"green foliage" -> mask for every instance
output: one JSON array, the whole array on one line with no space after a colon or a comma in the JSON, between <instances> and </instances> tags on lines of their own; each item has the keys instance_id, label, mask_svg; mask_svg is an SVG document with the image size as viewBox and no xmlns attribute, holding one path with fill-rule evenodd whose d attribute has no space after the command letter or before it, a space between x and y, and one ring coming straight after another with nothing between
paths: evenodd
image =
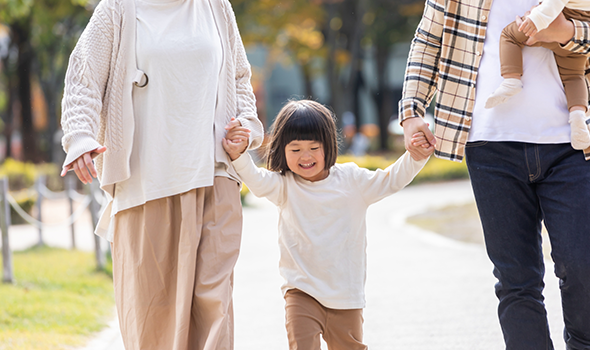
<instances>
[{"instance_id":1,"label":"green foliage","mask_svg":"<svg viewBox=\"0 0 590 350\"><path fill-rule=\"evenodd\" d=\"M94 255L90 253L46 248L38 248L26 251L13 253L16 284L0 286L0 350L58 350L83 345L91 333L100 330L112 315L114 302L111 278L104 273L95 271Z\"/></svg>"},{"instance_id":2,"label":"green foliage","mask_svg":"<svg viewBox=\"0 0 590 350\"><path fill-rule=\"evenodd\" d=\"M394 162L395 162L395 158L392 158L374 155L367 155L360 157L349 155L342 155L337 158L337 163L344 163L351 162L355 163L360 167L370 169L368 170L384 169L386 168Z\"/></svg>"},{"instance_id":3,"label":"green foliage","mask_svg":"<svg viewBox=\"0 0 590 350\"><path fill-rule=\"evenodd\" d=\"M423 169L416 177L412 183L444 181L469 178L467 167L465 162L460 163L442 159L432 156Z\"/></svg>"},{"instance_id":4,"label":"green foliage","mask_svg":"<svg viewBox=\"0 0 590 350\"><path fill-rule=\"evenodd\" d=\"M63 189L63 182L59 175L59 169L57 165L50 163L38 164L38 165L28 162L23 162L17 161L9 157L0 167L0 177L7 176L11 193L21 208L30 214L37 200L37 195L33 188L36 178L40 175L46 175L47 187L55 191ZM15 225L26 223L18 213L11 207L11 223Z\"/></svg>"},{"instance_id":5,"label":"green foliage","mask_svg":"<svg viewBox=\"0 0 590 350\"><path fill-rule=\"evenodd\" d=\"M242 205L246 204L245 203L245 199L246 195L250 192L247 186L243 183L242 182L242 186L240 192L240 196Z\"/></svg>"},{"instance_id":6,"label":"green foliage","mask_svg":"<svg viewBox=\"0 0 590 350\"><path fill-rule=\"evenodd\" d=\"M37 177L44 174L47 177L48 187L55 191L59 190L63 186L59 174L59 168L56 164L50 163L34 164L30 162L21 162L8 157L0 167L0 178L5 176L8 178L10 191L17 191L32 188Z\"/></svg>"},{"instance_id":7,"label":"green foliage","mask_svg":"<svg viewBox=\"0 0 590 350\"><path fill-rule=\"evenodd\" d=\"M0 167L0 177L7 176L9 183L9 190L16 191L26 189L32 187L38 175L37 167L33 163L27 162L21 162L8 157Z\"/></svg>"},{"instance_id":8,"label":"green foliage","mask_svg":"<svg viewBox=\"0 0 590 350\"><path fill-rule=\"evenodd\" d=\"M234 0L232 2L245 44L263 45L269 49L271 60L287 63L297 62L302 65L308 65L315 57L323 57L326 53L324 46L325 40L322 30L322 24L325 20L325 14L321 4L304 0L292 0L288 1L276 0L253 1L249 0Z\"/></svg>"},{"instance_id":9,"label":"green foliage","mask_svg":"<svg viewBox=\"0 0 590 350\"><path fill-rule=\"evenodd\" d=\"M34 1L32 0L0 0L0 22L8 23L12 23L16 21L19 21L25 18L30 14Z\"/></svg>"},{"instance_id":10,"label":"green foliage","mask_svg":"<svg viewBox=\"0 0 590 350\"><path fill-rule=\"evenodd\" d=\"M28 190L21 190L21 191L10 193L16 201L19 206L26 212L30 215L37 201L37 195L34 191ZM28 223L14 210L11 205L10 209L11 225L18 225Z\"/></svg>"}]
</instances>

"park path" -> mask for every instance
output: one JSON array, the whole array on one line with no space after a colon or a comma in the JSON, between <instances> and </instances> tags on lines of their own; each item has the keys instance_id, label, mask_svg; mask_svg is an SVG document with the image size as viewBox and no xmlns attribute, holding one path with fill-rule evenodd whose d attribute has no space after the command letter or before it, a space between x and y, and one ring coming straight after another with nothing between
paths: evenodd
<instances>
[{"instance_id":1,"label":"park path","mask_svg":"<svg viewBox=\"0 0 590 350\"><path fill-rule=\"evenodd\" d=\"M364 312L365 324L365 341L372 350L402 349L407 350L463 350L495 350L504 348L496 313L497 301L493 293L494 277L483 246L454 241L405 223L408 216L440 207L473 202L473 195L468 181L411 186L370 207L367 218L368 244L368 269L366 289L367 306ZM235 350L288 350L284 328L284 302L280 291L281 279L278 274L277 209L266 200L249 197L251 206L244 208L244 229L241 254L235 270ZM558 283L552 272L553 268L548 261L545 297L556 350L565 349L561 337L563 323L560 308ZM107 327L80 350L124 350L116 322L112 320ZM62 230L61 239L46 237L48 244L68 247L67 232ZM12 229L12 243L19 240L13 234L18 230ZM20 236L26 236L21 229Z\"/></svg>"}]
</instances>

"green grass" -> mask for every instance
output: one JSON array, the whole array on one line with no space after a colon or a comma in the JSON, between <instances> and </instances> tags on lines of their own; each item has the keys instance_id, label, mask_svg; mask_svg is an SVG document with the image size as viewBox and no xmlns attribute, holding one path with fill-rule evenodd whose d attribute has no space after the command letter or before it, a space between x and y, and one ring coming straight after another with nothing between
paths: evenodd
<instances>
[{"instance_id":1,"label":"green grass","mask_svg":"<svg viewBox=\"0 0 590 350\"><path fill-rule=\"evenodd\" d=\"M112 316L114 305L112 279L106 273L96 271L94 257L92 253L49 248L43 247L13 254L15 281L14 285L0 284L0 350L37 349L49 350L58 349L69 349L82 345L88 340L88 336L104 327Z\"/></svg>"}]
</instances>

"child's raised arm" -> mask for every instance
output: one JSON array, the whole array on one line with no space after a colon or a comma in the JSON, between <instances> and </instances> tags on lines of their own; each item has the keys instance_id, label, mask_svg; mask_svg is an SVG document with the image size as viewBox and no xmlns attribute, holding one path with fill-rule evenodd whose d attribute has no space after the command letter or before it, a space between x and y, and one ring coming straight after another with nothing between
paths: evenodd
<instances>
[{"instance_id":1,"label":"child's raised arm","mask_svg":"<svg viewBox=\"0 0 590 350\"><path fill-rule=\"evenodd\" d=\"M224 149L228 154L231 160L233 161L240 157L241 154L246 151L250 134L250 130L244 128L238 120L232 117L231 120L225 128L227 130L226 137L222 140L222 144Z\"/></svg>"}]
</instances>

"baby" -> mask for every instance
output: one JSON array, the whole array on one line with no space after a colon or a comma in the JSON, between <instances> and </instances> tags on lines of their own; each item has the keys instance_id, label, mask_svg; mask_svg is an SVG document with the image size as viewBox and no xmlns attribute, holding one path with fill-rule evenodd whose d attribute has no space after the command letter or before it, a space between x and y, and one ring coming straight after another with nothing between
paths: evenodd
<instances>
[{"instance_id":1,"label":"baby","mask_svg":"<svg viewBox=\"0 0 590 350\"><path fill-rule=\"evenodd\" d=\"M519 93L522 89L521 77L523 73L522 53L521 51L529 37L546 28L563 12L566 19L574 19L584 21L590 21L590 0L544 0L540 5L531 10L530 15L526 17L520 26L513 22L504 28L500 41L501 74L504 79L503 83L490 96L486 102L485 108L492 108L505 102L511 97ZM561 79L563 83L570 113L569 122L571 126L571 138L572 148L580 150L590 147L590 134L585 115L588 103L588 89L585 78L585 69L588 57L563 49L559 43L538 43L532 46L540 46L553 50Z\"/></svg>"}]
</instances>

